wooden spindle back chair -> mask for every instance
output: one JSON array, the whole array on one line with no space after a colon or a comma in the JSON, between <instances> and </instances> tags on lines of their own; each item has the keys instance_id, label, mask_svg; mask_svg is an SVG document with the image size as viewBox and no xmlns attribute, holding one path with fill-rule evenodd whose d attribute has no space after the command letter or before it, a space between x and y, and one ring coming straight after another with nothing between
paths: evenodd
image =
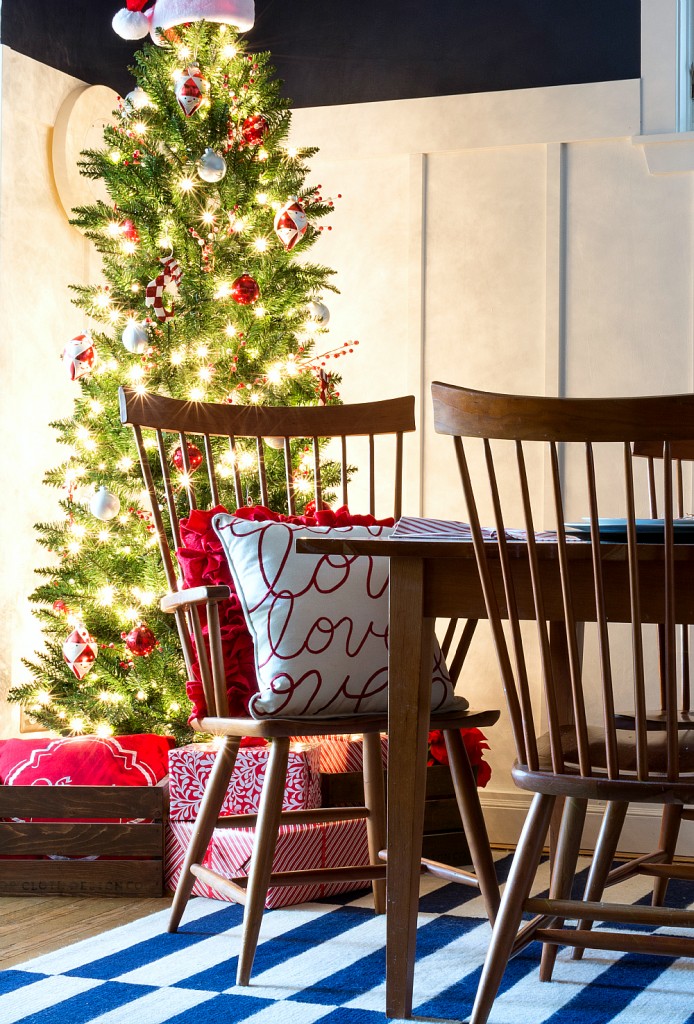
<instances>
[{"instance_id":1,"label":"wooden spindle back chair","mask_svg":"<svg viewBox=\"0 0 694 1024\"><path fill-rule=\"evenodd\" d=\"M600 901L606 887L623 881L636 874L650 871L652 865L671 863L674 858L682 820L694 820L694 809L678 804L664 804L658 846L654 851L635 857L616 867L612 868L628 808L628 803L615 801L607 805L586 884L585 900ZM694 717L692 713L689 627L685 624L677 624L677 640L678 724L681 731L694 728ZM633 456L646 459L647 468L648 516L656 521L663 506L663 496L658 484L662 481L662 470L658 471L663 457L663 445L656 442L638 441L633 444ZM685 494L691 491L691 480L687 479L687 464L694 462L694 442L680 441L671 444L671 456L673 467L673 502L675 515L681 520L688 516ZM647 729L652 730L666 728L666 640L664 623L657 626L658 638L659 689L650 699L656 698L647 711ZM667 875L656 875L653 884L652 906L660 906L664 904L669 879ZM617 728L630 730L634 728L633 716L620 710L616 715ZM576 946L573 959L581 959L584 949ZM582 920L581 927L588 929L592 923Z\"/></svg>"},{"instance_id":2,"label":"wooden spindle back chair","mask_svg":"<svg viewBox=\"0 0 694 1024\"><path fill-rule=\"evenodd\" d=\"M149 494L169 591L160 606L175 615L188 673L197 654L208 714L193 722L194 729L223 737L179 880L169 930L176 930L197 877L245 906L242 947L238 962L237 983L249 982L268 887L361 880L373 883L375 911L385 911L385 864L379 856L385 846L385 805L380 734L388 729L386 713L329 718L230 718L219 625L219 603L230 596L226 585L182 589L174 553L181 545L181 519L193 509L223 505L230 511L256 500L278 512L299 512L298 481L308 485L317 509L321 509L326 495L336 492L344 505L348 504L353 439L364 439L354 477L367 482L369 513L399 518L402 504L404 434L415 429L413 397L354 405L301 407L236 406L184 401L120 388L121 421L133 428L145 485ZM282 811L290 738L360 733L364 735L364 806ZM499 904L499 891L474 779L459 729L494 724L499 711L464 712L453 710L432 715L432 728L445 730L456 793L476 873L460 872L460 880L480 888L492 919ZM278 873L271 870L278 830L282 824L338 821L366 818L371 864ZM263 737L272 743L258 814L220 818L220 811L242 737ZM248 878L227 879L202 864L216 826L257 828ZM457 646L449 629L442 649L450 654L454 682L471 635L468 627ZM389 480L392 497L387 510L376 505ZM295 468L297 454L310 463L310 472L298 475ZM205 643L199 609L205 609L210 643ZM388 445L387 458L376 452L381 439ZM175 452L183 472L171 471ZM280 476L284 486L271 484ZM329 452L323 442L332 439Z\"/></svg>"},{"instance_id":3,"label":"wooden spindle back chair","mask_svg":"<svg viewBox=\"0 0 694 1024\"><path fill-rule=\"evenodd\" d=\"M676 478L673 468L673 442L694 442L694 397L603 399L555 399L489 394L435 382L432 387L436 431L453 436L484 598L511 720L517 756L512 775L518 786L535 794L501 904L470 1024L485 1024L509 957L535 938L555 952L558 944L694 956L694 938L563 928L564 918L691 926L691 914L651 907L611 905L569 899L589 799L628 804L632 801L684 805L694 798L694 736L679 729L675 647L677 625L694 622L694 588L689 584L694 563L694 545L675 543ZM659 445L664 530L660 543L646 543L638 528L633 444L636 440ZM656 643L657 625L663 625L665 671L662 729L648 729L648 645ZM528 898L557 799L566 799L548 900ZM614 709L621 694L618 677L624 666L622 623L628 623L634 727L631 733L618 728ZM508 446L513 454L522 521L509 521L503 510L511 480L496 467ZM537 706L523 618L535 620L541 678L542 711ZM607 543L600 533L600 515L625 516L625 542ZM485 540L478 510L484 489L489 496L497 538ZM576 543L563 524L576 516L589 513L590 538ZM594 629L597 665L582 662L582 630ZM538 445L545 452L548 481L533 479L529 469ZM583 465L583 498L577 495L575 448ZM523 541L506 540L506 529L522 525L527 534ZM683 874L671 864L652 865L653 873ZM535 531L550 528L557 534L544 544ZM572 511L567 513L564 492L570 474ZM518 931L525 910L538 915ZM543 522L546 504L552 512Z\"/></svg>"}]
</instances>

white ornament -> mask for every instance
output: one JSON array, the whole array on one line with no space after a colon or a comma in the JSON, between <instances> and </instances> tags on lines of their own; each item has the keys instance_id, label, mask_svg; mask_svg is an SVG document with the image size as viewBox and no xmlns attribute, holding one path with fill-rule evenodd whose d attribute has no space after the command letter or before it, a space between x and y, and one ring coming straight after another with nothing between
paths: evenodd
<instances>
[{"instance_id":1,"label":"white ornament","mask_svg":"<svg viewBox=\"0 0 694 1024\"><path fill-rule=\"evenodd\" d=\"M307 304L306 310L308 319L313 323L320 327L326 327L330 320L330 312L327 306L323 303L317 300L313 300Z\"/></svg>"},{"instance_id":2,"label":"white ornament","mask_svg":"<svg viewBox=\"0 0 694 1024\"><path fill-rule=\"evenodd\" d=\"M208 146L196 164L198 176L207 183L215 183L220 181L224 178L227 168L226 162L223 157Z\"/></svg>"},{"instance_id":3,"label":"white ornament","mask_svg":"<svg viewBox=\"0 0 694 1024\"><path fill-rule=\"evenodd\" d=\"M284 450L285 437L273 436L270 437L265 437L265 443L271 448L277 450Z\"/></svg>"},{"instance_id":4,"label":"white ornament","mask_svg":"<svg viewBox=\"0 0 694 1024\"><path fill-rule=\"evenodd\" d=\"M101 486L92 499L90 506L90 511L93 516L101 521L106 522L110 521L118 515L120 511L120 501L117 496L108 490L105 486Z\"/></svg>"},{"instance_id":5,"label":"white ornament","mask_svg":"<svg viewBox=\"0 0 694 1024\"><path fill-rule=\"evenodd\" d=\"M152 101L144 89L138 86L127 94L124 99L124 108L128 113L133 110L137 111L152 106Z\"/></svg>"},{"instance_id":6,"label":"white ornament","mask_svg":"<svg viewBox=\"0 0 694 1024\"><path fill-rule=\"evenodd\" d=\"M122 342L126 350L134 354L142 354L146 352L149 347L149 337L144 326L138 323L134 320L130 320L126 325L122 334Z\"/></svg>"}]
</instances>

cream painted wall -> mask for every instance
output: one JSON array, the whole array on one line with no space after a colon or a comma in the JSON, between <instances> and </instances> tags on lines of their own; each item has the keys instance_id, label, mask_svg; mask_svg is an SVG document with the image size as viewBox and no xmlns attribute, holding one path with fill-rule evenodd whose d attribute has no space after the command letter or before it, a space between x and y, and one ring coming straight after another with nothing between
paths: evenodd
<instances>
[{"instance_id":1,"label":"cream painted wall","mask_svg":"<svg viewBox=\"0 0 694 1024\"><path fill-rule=\"evenodd\" d=\"M3 439L4 478L2 492L4 530L0 533L0 621L3 627L0 648L0 737L17 734L19 709L3 701L10 683L27 678L20 657L30 655L39 642L40 632L28 610L27 595L35 587L34 567L46 563L46 553L36 545L32 523L55 517L57 499L49 489L38 486L46 469L56 464L61 456L48 422L71 412L73 393L60 360L64 342L81 328L78 312L70 305L68 284L88 279L93 270L93 256L78 232L68 224L53 184L51 165L51 131L63 98L82 83L2 46L2 139L0 181L0 306L3 315L0 342L0 376L3 398L0 404L0 435Z\"/></svg>"},{"instance_id":2,"label":"cream painted wall","mask_svg":"<svg viewBox=\"0 0 694 1024\"><path fill-rule=\"evenodd\" d=\"M631 81L301 110L294 114L294 142L322 146L311 177L336 204L335 216L314 254L336 270L341 295L326 297L333 314L328 346L359 338L355 354L334 364L344 374L343 398L348 401L415 393L419 433L407 443L407 512L454 517L463 515L450 443L434 434L430 419L428 383L437 377L488 389L555 394L666 392L692 388L692 314L691 176L649 174L642 147L631 144L641 125L641 83ZM63 343L81 324L69 301L68 284L95 276L96 260L66 220L51 181L50 133L62 100L79 83L4 49L0 290L4 315L0 362L6 397L1 410L8 478L4 502L22 529L3 539L1 686L22 678L20 656L32 651L39 634L26 609L33 567L43 561L29 524L53 513L50 492L35 485L59 456L47 421L70 411L72 392L59 360ZM513 839L524 805L509 776L510 731L504 719L490 734L494 778L484 798L495 840ZM483 634L474 644L461 686L474 703L488 706L502 701L492 652ZM650 816L643 814L627 837L626 848L638 848ZM0 737L17 731L16 713L0 709Z\"/></svg>"}]
</instances>

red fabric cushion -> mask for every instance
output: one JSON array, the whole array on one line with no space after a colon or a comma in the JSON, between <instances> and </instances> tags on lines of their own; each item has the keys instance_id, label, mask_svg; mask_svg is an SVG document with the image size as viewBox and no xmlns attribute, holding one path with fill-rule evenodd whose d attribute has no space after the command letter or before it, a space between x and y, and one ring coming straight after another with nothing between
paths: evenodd
<instances>
[{"instance_id":1,"label":"red fabric cushion","mask_svg":"<svg viewBox=\"0 0 694 1024\"><path fill-rule=\"evenodd\" d=\"M221 505L209 511L195 510L180 523L182 546L176 552L185 587L227 585L231 590L231 597L219 605L222 642L230 716L248 716L248 704L252 695L258 691L252 640L247 628L241 604L237 595L222 545L211 524L214 516L227 511ZM394 519L377 520L371 515L363 516L351 514L347 508L316 510L311 503L303 516L290 516L274 512L264 506L242 507L232 513L239 518L254 521L274 521L309 526L393 525ZM193 664L193 679L187 682L187 692L193 706L189 721L203 717L207 714L198 661ZM204 610L200 610L204 637L208 634Z\"/></svg>"},{"instance_id":2,"label":"red fabric cushion","mask_svg":"<svg viewBox=\"0 0 694 1024\"><path fill-rule=\"evenodd\" d=\"M0 784L20 786L105 785L132 786L153 786L166 776L168 769L168 752L175 744L174 738L149 734L106 738L91 736L69 738L9 739L0 747Z\"/></svg>"}]
</instances>

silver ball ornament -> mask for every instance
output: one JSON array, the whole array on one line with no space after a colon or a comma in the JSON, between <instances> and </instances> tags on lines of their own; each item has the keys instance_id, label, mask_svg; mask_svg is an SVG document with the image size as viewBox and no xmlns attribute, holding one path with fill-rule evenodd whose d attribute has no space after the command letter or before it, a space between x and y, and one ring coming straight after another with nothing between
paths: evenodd
<instances>
[{"instance_id":1,"label":"silver ball ornament","mask_svg":"<svg viewBox=\"0 0 694 1024\"><path fill-rule=\"evenodd\" d=\"M90 511L93 516L101 521L108 522L117 516L120 511L120 501L117 496L108 490L105 486L101 486L92 499L90 505Z\"/></svg>"},{"instance_id":2,"label":"silver ball ornament","mask_svg":"<svg viewBox=\"0 0 694 1024\"><path fill-rule=\"evenodd\" d=\"M208 183L215 183L220 181L224 178L227 168L226 162L223 157L212 149L208 147L196 163L197 173L202 180Z\"/></svg>"},{"instance_id":3,"label":"silver ball ornament","mask_svg":"<svg viewBox=\"0 0 694 1024\"><path fill-rule=\"evenodd\" d=\"M327 306L319 301L315 300L308 303L306 309L307 317L311 322L319 327L326 327L330 320L330 312Z\"/></svg>"},{"instance_id":4,"label":"silver ball ornament","mask_svg":"<svg viewBox=\"0 0 694 1024\"><path fill-rule=\"evenodd\" d=\"M144 326L131 319L126 325L122 334L122 342L126 350L134 354L142 354L146 352L149 347L149 337Z\"/></svg>"},{"instance_id":5,"label":"silver ball ornament","mask_svg":"<svg viewBox=\"0 0 694 1024\"><path fill-rule=\"evenodd\" d=\"M285 441L284 437L276 436L264 437L264 439L266 444L271 448L277 450L283 450Z\"/></svg>"},{"instance_id":6,"label":"silver ball ornament","mask_svg":"<svg viewBox=\"0 0 694 1024\"><path fill-rule=\"evenodd\" d=\"M152 101L144 89L139 86L137 86L124 97L124 108L127 113L142 110L148 107L152 106Z\"/></svg>"}]
</instances>

